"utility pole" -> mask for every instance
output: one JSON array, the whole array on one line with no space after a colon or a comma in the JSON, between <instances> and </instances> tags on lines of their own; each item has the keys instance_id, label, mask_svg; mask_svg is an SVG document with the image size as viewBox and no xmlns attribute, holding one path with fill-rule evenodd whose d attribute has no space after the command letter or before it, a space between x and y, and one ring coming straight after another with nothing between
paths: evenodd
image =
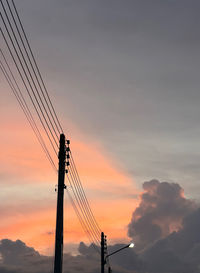
<instances>
[{"instance_id":1,"label":"utility pole","mask_svg":"<svg viewBox=\"0 0 200 273\"><path fill-rule=\"evenodd\" d=\"M105 269L104 271L105 263L105 237L103 231L101 234L101 273L104 273Z\"/></svg>"},{"instance_id":2,"label":"utility pole","mask_svg":"<svg viewBox=\"0 0 200 273\"><path fill-rule=\"evenodd\" d=\"M55 248L55 252L54 269L54 273L62 273L62 268L63 248L63 208L64 190L66 187L64 183L65 177L66 152L65 139L65 135L61 133L60 138L60 142L58 158L59 158L58 182L57 199L57 208L56 225L56 229Z\"/></svg>"},{"instance_id":3,"label":"utility pole","mask_svg":"<svg viewBox=\"0 0 200 273\"><path fill-rule=\"evenodd\" d=\"M107 264L108 268L108 273L112 273L111 267L110 267L108 258L109 254L108 256L107 241L107 235L106 237L102 231L101 236L101 273L105 273L105 264Z\"/></svg>"}]
</instances>

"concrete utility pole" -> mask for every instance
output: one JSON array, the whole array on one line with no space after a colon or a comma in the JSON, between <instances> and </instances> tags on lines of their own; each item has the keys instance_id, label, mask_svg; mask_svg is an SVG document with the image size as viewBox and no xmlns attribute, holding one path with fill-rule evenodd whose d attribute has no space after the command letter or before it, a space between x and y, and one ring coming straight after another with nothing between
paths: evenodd
<instances>
[{"instance_id":1,"label":"concrete utility pole","mask_svg":"<svg viewBox=\"0 0 200 273\"><path fill-rule=\"evenodd\" d=\"M65 139L65 135L61 133L60 138L59 156L58 154L59 161L58 180L57 202L57 208L56 225L56 229L55 248L55 252L54 269L54 273L62 273L62 268L63 248L63 204L65 184L64 185L65 176L66 152Z\"/></svg>"},{"instance_id":2,"label":"concrete utility pole","mask_svg":"<svg viewBox=\"0 0 200 273\"><path fill-rule=\"evenodd\" d=\"M104 271L105 265L105 237L103 231L101 234L101 273L104 273L105 269Z\"/></svg>"}]
</instances>

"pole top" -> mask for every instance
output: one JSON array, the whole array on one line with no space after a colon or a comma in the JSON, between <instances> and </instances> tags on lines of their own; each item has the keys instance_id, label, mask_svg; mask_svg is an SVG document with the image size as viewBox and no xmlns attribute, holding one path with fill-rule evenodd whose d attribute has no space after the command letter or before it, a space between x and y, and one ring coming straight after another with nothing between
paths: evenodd
<instances>
[{"instance_id":1,"label":"pole top","mask_svg":"<svg viewBox=\"0 0 200 273\"><path fill-rule=\"evenodd\" d=\"M65 135L64 134L60 134L60 144L63 143L61 144L65 145Z\"/></svg>"},{"instance_id":2,"label":"pole top","mask_svg":"<svg viewBox=\"0 0 200 273\"><path fill-rule=\"evenodd\" d=\"M60 134L60 141L62 139L63 140L64 139L65 141L65 136L62 132L62 134Z\"/></svg>"}]
</instances>

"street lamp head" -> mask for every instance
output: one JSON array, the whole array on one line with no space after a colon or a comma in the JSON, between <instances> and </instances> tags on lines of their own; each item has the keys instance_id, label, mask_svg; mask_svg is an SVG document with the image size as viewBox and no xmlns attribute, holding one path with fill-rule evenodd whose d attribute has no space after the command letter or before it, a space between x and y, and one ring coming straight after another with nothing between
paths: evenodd
<instances>
[{"instance_id":1,"label":"street lamp head","mask_svg":"<svg viewBox=\"0 0 200 273\"><path fill-rule=\"evenodd\" d=\"M114 254L115 254L124 249L129 248L133 248L134 247L134 243L133 242L129 244L124 246L121 248L109 254L105 257L104 263L106 263L106 259Z\"/></svg>"},{"instance_id":2,"label":"street lamp head","mask_svg":"<svg viewBox=\"0 0 200 273\"><path fill-rule=\"evenodd\" d=\"M134 247L134 243L130 243L129 246L129 248L133 248Z\"/></svg>"}]
</instances>

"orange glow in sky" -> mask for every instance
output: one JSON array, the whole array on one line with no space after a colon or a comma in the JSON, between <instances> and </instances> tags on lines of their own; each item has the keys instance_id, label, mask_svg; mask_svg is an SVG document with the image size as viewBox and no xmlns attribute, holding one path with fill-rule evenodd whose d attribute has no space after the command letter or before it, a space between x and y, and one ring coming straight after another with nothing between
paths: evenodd
<instances>
[{"instance_id":1,"label":"orange glow in sky","mask_svg":"<svg viewBox=\"0 0 200 273\"><path fill-rule=\"evenodd\" d=\"M0 224L0 238L19 239L39 250L42 253L52 254L55 238L56 194L54 189L57 182L57 178L30 128L24 119L23 115L19 112L15 119L8 117L5 119L0 117L1 121L0 144L1 142L0 165L2 191L1 196L0 207L3 212ZM96 141L87 143L82 140L83 136L75 130L75 138L71 138L71 147L78 170L87 196L95 216L100 227L108 237L109 242L127 241L127 226L131 218L131 215L137 204L138 200L132 197L138 193L134 185L134 181L121 169L119 164L113 158L109 158L100 143ZM64 238L65 244L70 243L78 243L81 241L89 242L70 204L66 194L65 199L65 221ZM7 109L1 109L1 117L5 115Z\"/></svg>"}]
</instances>

